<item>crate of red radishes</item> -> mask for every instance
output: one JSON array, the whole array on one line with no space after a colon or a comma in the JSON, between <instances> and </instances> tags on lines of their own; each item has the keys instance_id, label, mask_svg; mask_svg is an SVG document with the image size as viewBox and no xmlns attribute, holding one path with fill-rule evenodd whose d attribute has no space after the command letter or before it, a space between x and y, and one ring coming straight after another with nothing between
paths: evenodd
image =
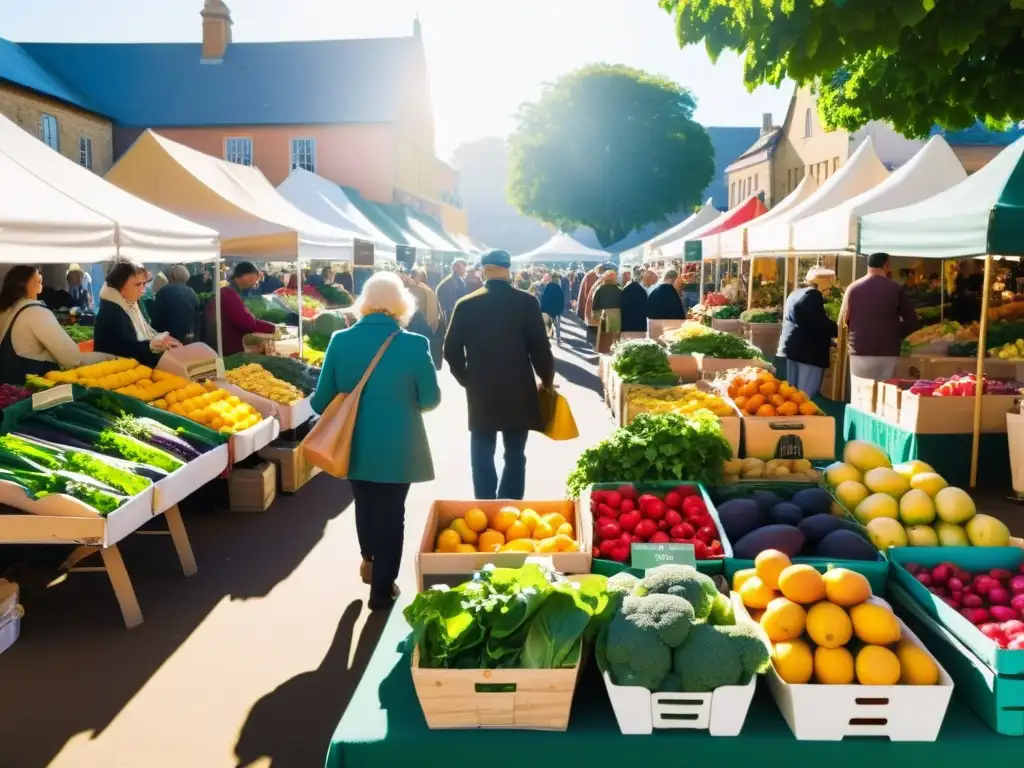
<instances>
[{"instance_id":1,"label":"crate of red radishes","mask_svg":"<svg viewBox=\"0 0 1024 768\"><path fill-rule=\"evenodd\" d=\"M582 509L589 509L593 521L591 542L594 560L609 561L602 569L595 562L594 569L605 572L633 566L634 545L665 545L657 555L659 562L682 562L691 556L700 571L710 574L722 572L724 559L732 556L731 546L724 534L716 512L707 491L698 483L678 482L654 482L650 483L612 483L594 485L582 501Z\"/></svg>"},{"instance_id":2,"label":"crate of red radishes","mask_svg":"<svg viewBox=\"0 0 1024 768\"><path fill-rule=\"evenodd\" d=\"M1024 674L1024 551L1016 547L983 547L973 548L914 547L889 549L889 556L893 566L893 576L922 606L934 618L960 640L996 673L1007 675Z\"/></svg>"}]
</instances>

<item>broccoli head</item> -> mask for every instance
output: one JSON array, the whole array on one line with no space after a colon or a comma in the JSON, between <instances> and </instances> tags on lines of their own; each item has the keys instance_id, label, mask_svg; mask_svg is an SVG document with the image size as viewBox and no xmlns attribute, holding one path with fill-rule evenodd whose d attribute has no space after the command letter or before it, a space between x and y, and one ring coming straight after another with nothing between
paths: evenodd
<instances>
[{"instance_id":1,"label":"broccoli head","mask_svg":"<svg viewBox=\"0 0 1024 768\"><path fill-rule=\"evenodd\" d=\"M624 597L632 594L640 582L640 579L627 571L622 571L608 578L606 585L606 591L610 594L620 595Z\"/></svg>"},{"instance_id":2,"label":"broccoli head","mask_svg":"<svg viewBox=\"0 0 1024 768\"><path fill-rule=\"evenodd\" d=\"M768 646L753 626L745 625L717 626L710 624L698 624L693 628L686 643L673 651L673 671L680 676L683 692L708 693L722 686L746 684L752 676L765 671L770 661Z\"/></svg>"},{"instance_id":3,"label":"broccoli head","mask_svg":"<svg viewBox=\"0 0 1024 768\"><path fill-rule=\"evenodd\" d=\"M603 635L603 654L609 665L613 682L618 685L634 685L656 691L670 670L672 665L672 653L670 648L663 643L654 629L642 627L620 612L614 616Z\"/></svg>"},{"instance_id":4,"label":"broccoli head","mask_svg":"<svg viewBox=\"0 0 1024 768\"><path fill-rule=\"evenodd\" d=\"M715 597L711 612L707 620L711 624L723 626L736 624L736 620L732 603L729 597L719 592Z\"/></svg>"},{"instance_id":5,"label":"broccoli head","mask_svg":"<svg viewBox=\"0 0 1024 768\"><path fill-rule=\"evenodd\" d=\"M711 612L715 598L719 593L712 579L688 565L666 564L648 570L633 593L637 595L662 594L679 596L689 602L698 621L705 621Z\"/></svg>"},{"instance_id":6,"label":"broccoli head","mask_svg":"<svg viewBox=\"0 0 1024 768\"><path fill-rule=\"evenodd\" d=\"M633 596L625 598L620 610L623 616L642 629L655 632L661 641L670 648L675 648L684 642L695 622L695 615L692 606L682 597L665 594L651 594L643 597Z\"/></svg>"}]
</instances>

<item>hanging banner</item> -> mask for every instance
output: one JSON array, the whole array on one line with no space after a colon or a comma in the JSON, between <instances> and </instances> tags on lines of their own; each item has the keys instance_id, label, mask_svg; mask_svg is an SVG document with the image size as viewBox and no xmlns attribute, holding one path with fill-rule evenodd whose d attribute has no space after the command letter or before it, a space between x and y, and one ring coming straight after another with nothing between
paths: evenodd
<instances>
[{"instance_id":1,"label":"hanging banner","mask_svg":"<svg viewBox=\"0 0 1024 768\"><path fill-rule=\"evenodd\" d=\"M399 245L396 248L396 260L405 267L411 267L415 264L416 254L416 250L414 247Z\"/></svg>"},{"instance_id":2,"label":"hanging banner","mask_svg":"<svg viewBox=\"0 0 1024 768\"><path fill-rule=\"evenodd\" d=\"M703 250L702 247L702 241L698 239L686 241L684 245L684 261L689 263L692 262L701 262Z\"/></svg>"},{"instance_id":3,"label":"hanging banner","mask_svg":"<svg viewBox=\"0 0 1024 768\"><path fill-rule=\"evenodd\" d=\"M375 260L375 252L373 243L355 238L353 248L353 266L373 267Z\"/></svg>"}]
</instances>

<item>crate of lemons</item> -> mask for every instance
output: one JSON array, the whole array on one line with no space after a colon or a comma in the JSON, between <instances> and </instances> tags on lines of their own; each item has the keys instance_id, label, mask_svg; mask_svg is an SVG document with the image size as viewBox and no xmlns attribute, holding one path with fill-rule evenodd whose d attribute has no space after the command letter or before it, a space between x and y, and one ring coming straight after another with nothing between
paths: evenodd
<instances>
[{"instance_id":1,"label":"crate of lemons","mask_svg":"<svg viewBox=\"0 0 1024 768\"><path fill-rule=\"evenodd\" d=\"M560 512L553 512L542 515L532 509L506 505L489 515L481 508L472 508L452 521L437 534L435 553L474 553L515 552L549 554L580 551L580 545L575 539L574 527Z\"/></svg>"},{"instance_id":2,"label":"crate of lemons","mask_svg":"<svg viewBox=\"0 0 1024 768\"><path fill-rule=\"evenodd\" d=\"M776 550L767 550L757 555L754 568L737 571L733 578L733 589L772 643L772 659L775 672L787 684L799 684L887 686L894 685L937 685L940 676L939 668L928 653L903 635L900 622L885 601L873 600L869 582L863 575L845 568L831 568L823 574L808 564L793 564L785 554Z\"/></svg>"},{"instance_id":3,"label":"crate of lemons","mask_svg":"<svg viewBox=\"0 0 1024 768\"><path fill-rule=\"evenodd\" d=\"M720 418L737 416L733 407L714 391L706 391L693 384L666 387L630 386L625 396L627 403L633 413L645 412L656 413L676 413L682 415L690 415L701 409L709 410Z\"/></svg>"},{"instance_id":4,"label":"crate of lemons","mask_svg":"<svg viewBox=\"0 0 1024 768\"><path fill-rule=\"evenodd\" d=\"M226 372L226 378L228 382L246 391L284 405L291 405L303 399L305 395L297 387L276 377L260 365L256 363L248 363Z\"/></svg>"}]
</instances>

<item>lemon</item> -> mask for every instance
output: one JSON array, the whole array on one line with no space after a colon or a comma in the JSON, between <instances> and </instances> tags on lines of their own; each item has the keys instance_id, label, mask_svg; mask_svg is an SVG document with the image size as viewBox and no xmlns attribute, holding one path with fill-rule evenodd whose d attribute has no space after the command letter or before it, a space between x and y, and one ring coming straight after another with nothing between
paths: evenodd
<instances>
[{"instance_id":1,"label":"lemon","mask_svg":"<svg viewBox=\"0 0 1024 768\"><path fill-rule=\"evenodd\" d=\"M904 639L898 645L896 653L901 666L901 673L900 682L909 685L936 685L939 681L939 669L927 652L913 644L908 640Z\"/></svg>"},{"instance_id":2,"label":"lemon","mask_svg":"<svg viewBox=\"0 0 1024 768\"><path fill-rule=\"evenodd\" d=\"M477 534L467 523L465 519L457 519L451 522L450 528L458 534L462 542L468 544L475 544L478 538Z\"/></svg>"},{"instance_id":3,"label":"lemon","mask_svg":"<svg viewBox=\"0 0 1024 768\"><path fill-rule=\"evenodd\" d=\"M505 533L505 539L509 541L522 538L531 538L532 530L524 520L517 520L511 524Z\"/></svg>"},{"instance_id":4,"label":"lemon","mask_svg":"<svg viewBox=\"0 0 1024 768\"><path fill-rule=\"evenodd\" d=\"M845 647L831 648L817 647L814 653L814 674L817 682L821 684L839 685L852 684L855 675L853 655Z\"/></svg>"},{"instance_id":5,"label":"lemon","mask_svg":"<svg viewBox=\"0 0 1024 768\"><path fill-rule=\"evenodd\" d=\"M772 661L777 674L788 684L803 684L809 682L814 670L814 661L812 653L808 644L802 640L775 643L772 652Z\"/></svg>"},{"instance_id":6,"label":"lemon","mask_svg":"<svg viewBox=\"0 0 1024 768\"><path fill-rule=\"evenodd\" d=\"M758 610L765 609L774 598L776 594L769 588L768 588L760 578L755 575L745 580L739 590L740 597L744 605L748 608Z\"/></svg>"},{"instance_id":7,"label":"lemon","mask_svg":"<svg viewBox=\"0 0 1024 768\"><path fill-rule=\"evenodd\" d=\"M772 642L789 641L797 639L804 633L806 617L804 609L796 603L784 597L778 597L769 602L759 622Z\"/></svg>"},{"instance_id":8,"label":"lemon","mask_svg":"<svg viewBox=\"0 0 1024 768\"><path fill-rule=\"evenodd\" d=\"M855 664L857 681L863 685L894 685L899 682L901 675L901 666L898 657L890 649L877 645L865 645L857 655Z\"/></svg>"},{"instance_id":9,"label":"lemon","mask_svg":"<svg viewBox=\"0 0 1024 768\"><path fill-rule=\"evenodd\" d=\"M501 508L495 513L494 518L491 522L491 528L504 534L510 527L514 523L519 519L519 510L511 506L506 506Z\"/></svg>"},{"instance_id":10,"label":"lemon","mask_svg":"<svg viewBox=\"0 0 1024 768\"><path fill-rule=\"evenodd\" d=\"M540 520L540 515L533 509L528 508L522 510L519 515L519 521L526 526L528 533L532 533Z\"/></svg>"},{"instance_id":11,"label":"lemon","mask_svg":"<svg viewBox=\"0 0 1024 768\"><path fill-rule=\"evenodd\" d=\"M862 642L882 646L897 642L901 637L901 629L898 621L891 611L886 606L864 603L853 607L850 611L850 616L855 634Z\"/></svg>"},{"instance_id":12,"label":"lemon","mask_svg":"<svg viewBox=\"0 0 1024 768\"><path fill-rule=\"evenodd\" d=\"M437 542L437 550L440 552L457 552L459 544L463 543L458 532L450 528L444 530L438 535Z\"/></svg>"},{"instance_id":13,"label":"lemon","mask_svg":"<svg viewBox=\"0 0 1024 768\"><path fill-rule=\"evenodd\" d=\"M480 532L484 530L488 527L488 521L487 516L480 508L473 508L466 512L463 519L469 528L475 532Z\"/></svg>"},{"instance_id":14,"label":"lemon","mask_svg":"<svg viewBox=\"0 0 1024 768\"><path fill-rule=\"evenodd\" d=\"M846 645L852 637L854 626L850 618L842 608L827 601L822 601L814 605L808 610L806 622L807 632L812 641L818 646L830 649L841 647Z\"/></svg>"},{"instance_id":15,"label":"lemon","mask_svg":"<svg viewBox=\"0 0 1024 768\"><path fill-rule=\"evenodd\" d=\"M778 588L780 575L785 568L791 565L789 557L778 550L768 549L758 554L754 561L756 574L769 590L774 590Z\"/></svg>"}]
</instances>

